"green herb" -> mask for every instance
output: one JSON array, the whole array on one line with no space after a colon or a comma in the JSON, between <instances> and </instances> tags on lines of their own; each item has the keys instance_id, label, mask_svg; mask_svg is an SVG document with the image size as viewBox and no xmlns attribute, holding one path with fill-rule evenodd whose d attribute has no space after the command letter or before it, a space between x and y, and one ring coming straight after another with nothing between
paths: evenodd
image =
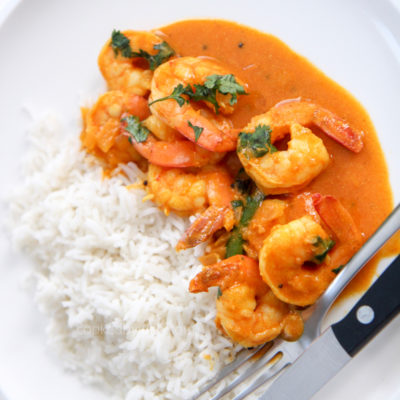
<instances>
[{"instance_id":1,"label":"green herb","mask_svg":"<svg viewBox=\"0 0 400 400\"><path fill-rule=\"evenodd\" d=\"M213 75L207 77L204 86L211 91L211 93L215 96L216 91L220 92L220 93L225 95L230 94L230 98L229 102L231 106L237 103L237 95L246 94L245 90L242 85L240 85L232 74L222 75L213 74Z\"/></svg>"},{"instance_id":2,"label":"green herb","mask_svg":"<svg viewBox=\"0 0 400 400\"><path fill-rule=\"evenodd\" d=\"M239 151L243 152L246 158L261 157L268 153L273 153L277 151L276 147L272 145L271 140L271 128L266 125L258 125L253 133L241 132L239 135Z\"/></svg>"},{"instance_id":3,"label":"green herb","mask_svg":"<svg viewBox=\"0 0 400 400\"><path fill-rule=\"evenodd\" d=\"M249 196L246 199L246 204L243 210L243 211L239 224L242 228L243 227L247 226L252 218L264 199L265 199L265 196L261 191L257 190L253 197Z\"/></svg>"},{"instance_id":4,"label":"green herb","mask_svg":"<svg viewBox=\"0 0 400 400\"><path fill-rule=\"evenodd\" d=\"M141 49L137 52L133 52L131 56L135 58L138 57L146 59L148 61L150 70L154 70L165 61L175 54L175 51L171 48L167 42L163 41L164 42L154 45L153 48L159 52L153 55L152 55L145 51Z\"/></svg>"},{"instance_id":5,"label":"green herb","mask_svg":"<svg viewBox=\"0 0 400 400\"><path fill-rule=\"evenodd\" d=\"M177 85L171 94L162 98L157 99L148 104L151 105L157 102L169 99L173 99L177 101L180 107L189 102L188 98L194 101L207 101L213 105L217 114L220 107L216 98L217 92L225 95L229 93L230 97L229 103L232 105L236 103L238 94L246 94L244 87L237 83L235 78L232 74L226 75L218 75L214 74L207 77L203 85L198 84L194 84L193 87L189 85L185 87L181 84Z\"/></svg>"},{"instance_id":6,"label":"green herb","mask_svg":"<svg viewBox=\"0 0 400 400\"><path fill-rule=\"evenodd\" d=\"M232 232L232 233L227 242L226 247L226 258L228 258L235 255L242 254L243 254L243 245L244 241L239 227L235 227Z\"/></svg>"},{"instance_id":7,"label":"green herb","mask_svg":"<svg viewBox=\"0 0 400 400\"><path fill-rule=\"evenodd\" d=\"M231 201L231 204L233 208L237 208L245 206L244 205L242 200L235 200Z\"/></svg>"},{"instance_id":8,"label":"green herb","mask_svg":"<svg viewBox=\"0 0 400 400\"><path fill-rule=\"evenodd\" d=\"M222 291L220 287L218 285L217 298L218 300L222 295Z\"/></svg>"},{"instance_id":9,"label":"green herb","mask_svg":"<svg viewBox=\"0 0 400 400\"><path fill-rule=\"evenodd\" d=\"M248 194L251 193L252 189L254 188L254 184L253 182L246 173L243 168L241 168L238 173L233 184L231 186L232 188L237 189L240 193L244 194Z\"/></svg>"},{"instance_id":10,"label":"green herb","mask_svg":"<svg viewBox=\"0 0 400 400\"><path fill-rule=\"evenodd\" d=\"M332 272L336 274L338 274L344 267L344 265L340 265L339 267L332 269Z\"/></svg>"},{"instance_id":11,"label":"green herb","mask_svg":"<svg viewBox=\"0 0 400 400\"><path fill-rule=\"evenodd\" d=\"M194 89L190 88L190 93L188 92L190 99L197 102L198 101L206 101L210 103L214 106L215 112L217 114L219 113L219 109L220 107L217 101L216 96L216 90L212 90L206 87L205 85L195 84L193 86Z\"/></svg>"},{"instance_id":12,"label":"green herb","mask_svg":"<svg viewBox=\"0 0 400 400\"><path fill-rule=\"evenodd\" d=\"M329 238L325 239L321 238L320 236L316 236L312 242L312 246L316 247L316 252L313 257L311 261L317 264L321 264L325 259L328 253L332 248L335 244L335 242Z\"/></svg>"},{"instance_id":13,"label":"green herb","mask_svg":"<svg viewBox=\"0 0 400 400\"><path fill-rule=\"evenodd\" d=\"M258 191L252 196L248 196L246 199L246 203L245 206L242 200L236 200L232 201L232 206L236 208L237 207L243 207L243 211L238 225L233 229L232 233L227 242L226 247L226 258L239 254L243 254L243 248L244 240L241 232L242 228L247 226L254 215L256 211L261 204L265 197L264 194Z\"/></svg>"},{"instance_id":14,"label":"green herb","mask_svg":"<svg viewBox=\"0 0 400 400\"><path fill-rule=\"evenodd\" d=\"M143 58L148 61L150 70L154 70L165 61L175 54L175 51L170 47L168 43L164 41L160 43L153 46L153 49L159 51L156 54L152 55L142 49L137 52L133 52L130 43L130 39L118 30L113 30L111 37L111 46L113 49L116 57L119 53L124 57L129 58Z\"/></svg>"},{"instance_id":15,"label":"green herb","mask_svg":"<svg viewBox=\"0 0 400 400\"><path fill-rule=\"evenodd\" d=\"M194 130L195 138L195 142L197 142L200 136L204 129L205 128L193 125L192 124L190 121L187 121L189 126L190 127Z\"/></svg>"},{"instance_id":16,"label":"green herb","mask_svg":"<svg viewBox=\"0 0 400 400\"><path fill-rule=\"evenodd\" d=\"M161 98L155 100L149 103L149 106L155 103L169 99L172 99L178 102L179 106L182 107L185 103L189 103L189 100L185 97L182 96L184 95L189 96L192 91L192 90L189 84L185 88L182 84L178 84L174 89L172 93L168 96Z\"/></svg>"},{"instance_id":17,"label":"green herb","mask_svg":"<svg viewBox=\"0 0 400 400\"><path fill-rule=\"evenodd\" d=\"M132 58L133 54L130 44L130 40L123 34L118 30L113 29L111 37L111 46L114 51L115 56L117 56L120 52L123 57Z\"/></svg>"},{"instance_id":18,"label":"green herb","mask_svg":"<svg viewBox=\"0 0 400 400\"><path fill-rule=\"evenodd\" d=\"M132 116L132 115L122 119L121 122L127 123L126 124L125 128L124 126L125 131L129 133L131 137L129 137L131 143L131 138L132 136L136 142L140 143L146 141L150 132L148 129L141 124L139 118L136 116Z\"/></svg>"}]
</instances>

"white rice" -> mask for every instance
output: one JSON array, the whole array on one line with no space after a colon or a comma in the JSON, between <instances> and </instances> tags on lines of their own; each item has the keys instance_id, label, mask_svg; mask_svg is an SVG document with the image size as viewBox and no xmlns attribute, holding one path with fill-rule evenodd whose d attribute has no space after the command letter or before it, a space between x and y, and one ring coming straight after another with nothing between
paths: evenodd
<instances>
[{"instance_id":1,"label":"white rice","mask_svg":"<svg viewBox=\"0 0 400 400\"><path fill-rule=\"evenodd\" d=\"M193 295L188 292L189 281L201 268L197 259L202 249L190 250L177 254L173 248L187 225L186 220L173 215L167 217L150 202L141 202L145 192L140 190L127 190L126 185L135 181L143 175L133 164L123 167L129 179L121 175L102 180L102 169L81 151L77 132L71 132L68 139L63 138L56 120L50 117L39 122L31 134L32 145L24 166L25 181L15 192L10 203L11 227L13 244L34 259L35 299L40 309L48 318L47 332L50 345L63 359L67 368L76 371L83 380L103 387L117 398L134 399L184 399L233 357L238 348L218 333L214 324L216 291Z\"/></svg>"}]
</instances>

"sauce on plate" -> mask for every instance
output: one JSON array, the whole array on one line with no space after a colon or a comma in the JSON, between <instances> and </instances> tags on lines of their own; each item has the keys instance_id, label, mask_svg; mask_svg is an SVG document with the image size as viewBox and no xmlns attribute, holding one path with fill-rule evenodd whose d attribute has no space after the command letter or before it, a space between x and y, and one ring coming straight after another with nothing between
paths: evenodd
<instances>
[{"instance_id":1,"label":"sauce on plate","mask_svg":"<svg viewBox=\"0 0 400 400\"><path fill-rule=\"evenodd\" d=\"M365 109L351 94L311 64L308 60L292 51L288 46L275 37L235 23L218 20L188 20L169 25L160 29L168 42L180 56L200 56L217 58L248 84L249 96L242 96L233 117L233 122L236 127L244 127L252 116L263 113L281 100L300 97L311 100L339 115L356 128L364 132L364 148L360 153L354 154L322 133L316 132L322 139L331 157L331 162L327 169L323 172L307 186L306 191L332 195L339 199L351 214L365 240L375 231L392 210L393 202L388 176L388 171L375 129ZM358 275L347 288L341 297L365 290L370 284L376 272L376 268L380 257L398 253L400 249L400 239L395 237Z\"/></svg>"}]
</instances>

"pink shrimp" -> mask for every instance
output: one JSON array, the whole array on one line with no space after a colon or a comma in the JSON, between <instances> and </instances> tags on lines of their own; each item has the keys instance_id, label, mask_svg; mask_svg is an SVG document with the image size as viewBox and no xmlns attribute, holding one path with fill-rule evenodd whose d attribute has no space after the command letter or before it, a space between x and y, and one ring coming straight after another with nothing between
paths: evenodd
<instances>
[{"instance_id":1,"label":"pink shrimp","mask_svg":"<svg viewBox=\"0 0 400 400\"><path fill-rule=\"evenodd\" d=\"M152 112L165 122L190 140L210 151L219 152L233 151L236 147L238 130L233 129L232 122L227 118L220 115L216 115L207 109L195 109L191 102L180 105L174 99L158 100L170 96L179 85L183 86L198 84L203 85L209 76L214 75L226 76L231 75L229 71L213 60L190 57L183 57L168 61L155 70L151 88ZM230 103L230 96L217 92L216 97L221 113L226 114L233 113L234 107ZM194 126L201 131L200 136L196 137ZM205 105L211 108L213 104L205 100ZM239 79L236 83L242 85Z\"/></svg>"},{"instance_id":2,"label":"pink shrimp","mask_svg":"<svg viewBox=\"0 0 400 400\"><path fill-rule=\"evenodd\" d=\"M279 300L261 278L257 262L248 256L236 255L205 268L190 281L189 291L193 293L208 291L208 287L219 286L220 292L217 301L217 313L215 321L217 327L234 341L246 347L256 346L272 340L280 335L287 340L297 340L303 332L303 322L300 314L292 307Z\"/></svg>"},{"instance_id":3,"label":"pink shrimp","mask_svg":"<svg viewBox=\"0 0 400 400\"><path fill-rule=\"evenodd\" d=\"M306 306L314 303L329 285L340 267L345 265L361 244L361 236L351 216L338 200L331 196L323 196L315 193L312 198L317 214L313 216L307 215L284 224L275 226L264 241L259 258L261 275L277 297L282 301L300 306Z\"/></svg>"}]
</instances>

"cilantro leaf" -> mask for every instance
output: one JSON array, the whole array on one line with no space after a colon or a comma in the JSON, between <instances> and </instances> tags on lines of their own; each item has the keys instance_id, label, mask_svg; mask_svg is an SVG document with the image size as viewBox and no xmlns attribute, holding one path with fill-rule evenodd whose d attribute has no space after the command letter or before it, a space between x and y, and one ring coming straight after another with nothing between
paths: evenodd
<instances>
[{"instance_id":1,"label":"cilantro leaf","mask_svg":"<svg viewBox=\"0 0 400 400\"><path fill-rule=\"evenodd\" d=\"M266 125L258 125L253 132L247 133L242 131L239 135L239 145L238 150L242 152L247 157L245 158L261 157L268 153L273 153L277 151L276 147L271 143L271 128Z\"/></svg>"},{"instance_id":2,"label":"cilantro leaf","mask_svg":"<svg viewBox=\"0 0 400 400\"><path fill-rule=\"evenodd\" d=\"M235 208L243 207L244 205L242 200L232 200L231 203L232 207Z\"/></svg>"},{"instance_id":3,"label":"cilantro leaf","mask_svg":"<svg viewBox=\"0 0 400 400\"><path fill-rule=\"evenodd\" d=\"M205 128L193 125L189 120L187 121L189 126L190 127L194 130L195 138L195 142L197 142L200 136L204 129Z\"/></svg>"},{"instance_id":4,"label":"cilantro leaf","mask_svg":"<svg viewBox=\"0 0 400 400\"><path fill-rule=\"evenodd\" d=\"M211 90L204 85L196 84L194 84L194 90L192 90L192 94L190 96L191 99L195 101L206 101L212 104L214 108L217 115L220 107L216 99L216 91Z\"/></svg>"},{"instance_id":5,"label":"cilantro leaf","mask_svg":"<svg viewBox=\"0 0 400 400\"><path fill-rule=\"evenodd\" d=\"M157 99L151 102L149 102L149 106L150 106L155 103L169 99L174 99L178 104L181 108L185 103L189 103L189 101L187 98L183 97L183 95L187 95L191 92L191 88L188 84L185 88L182 84L178 84L174 89L172 93L168 96Z\"/></svg>"},{"instance_id":6,"label":"cilantro leaf","mask_svg":"<svg viewBox=\"0 0 400 400\"><path fill-rule=\"evenodd\" d=\"M111 37L111 42L110 44L114 51L115 57L120 53L123 57L130 58L143 58L148 61L150 70L154 70L165 61L175 54L175 51L170 47L168 43L164 41L160 43L153 46L153 49L159 51L153 55L141 49L137 52L133 52L130 43L130 39L118 30L113 29Z\"/></svg>"},{"instance_id":7,"label":"cilantro leaf","mask_svg":"<svg viewBox=\"0 0 400 400\"><path fill-rule=\"evenodd\" d=\"M246 205L244 206L242 215L239 224L242 227L246 227L250 222L250 221L261 204L265 198L265 196L261 191L257 191L254 195L255 196L248 196L246 200Z\"/></svg>"},{"instance_id":8,"label":"cilantro leaf","mask_svg":"<svg viewBox=\"0 0 400 400\"><path fill-rule=\"evenodd\" d=\"M154 70L165 61L175 54L175 51L171 48L167 42L164 41L160 43L153 46L154 49L159 51L156 54L152 55L145 51L139 48L139 52L133 52L131 57L138 58L143 58L148 61L150 70Z\"/></svg>"},{"instance_id":9,"label":"cilantro leaf","mask_svg":"<svg viewBox=\"0 0 400 400\"><path fill-rule=\"evenodd\" d=\"M230 100L229 102L231 106L237 103L237 94L246 94L244 87L238 83L237 83L235 78L233 74L221 75L214 74L207 77L204 86L208 89L215 91L219 91L220 93L225 95L230 94Z\"/></svg>"},{"instance_id":10,"label":"cilantro leaf","mask_svg":"<svg viewBox=\"0 0 400 400\"><path fill-rule=\"evenodd\" d=\"M234 228L231 235L228 240L226 244L226 258L239 254L243 254L244 250L243 248L244 240L242 234L242 228L247 226L264 199L265 199L265 195L262 192L258 191L253 196L249 196L246 198L246 202L245 206L241 200L235 200L231 203L233 207L243 207L243 211L238 225Z\"/></svg>"},{"instance_id":11,"label":"cilantro leaf","mask_svg":"<svg viewBox=\"0 0 400 400\"><path fill-rule=\"evenodd\" d=\"M313 257L311 261L317 264L321 264L325 259L328 253L333 247L335 244L335 242L329 238L325 239L321 238L320 236L316 236L312 242L312 246L316 247L316 252Z\"/></svg>"},{"instance_id":12,"label":"cilantro leaf","mask_svg":"<svg viewBox=\"0 0 400 400\"><path fill-rule=\"evenodd\" d=\"M237 83L235 77L232 75L218 75L214 74L207 77L204 84L194 84L192 88L189 84L185 87L181 84L177 85L174 89L171 95L161 98L149 103L149 105L153 104L156 102L168 99L175 99L181 107L188 99L181 95L185 95L190 99L194 101L206 101L210 103L214 106L215 112L217 115L220 107L216 98L217 92L224 94L230 94L230 104L232 105L236 103L238 94L246 94L244 87Z\"/></svg>"},{"instance_id":13,"label":"cilantro leaf","mask_svg":"<svg viewBox=\"0 0 400 400\"><path fill-rule=\"evenodd\" d=\"M133 56L133 53L130 44L130 40L122 33L118 30L113 29L111 37L111 42L110 44L114 52L115 56L117 56L120 52L123 57L125 57L129 58Z\"/></svg>"},{"instance_id":14,"label":"cilantro leaf","mask_svg":"<svg viewBox=\"0 0 400 400\"><path fill-rule=\"evenodd\" d=\"M228 240L226 244L226 253L225 257L228 258L235 255L242 254L243 254L243 245L244 241L242 235L240 231L240 228L236 227L233 230L231 235Z\"/></svg>"},{"instance_id":15,"label":"cilantro leaf","mask_svg":"<svg viewBox=\"0 0 400 400\"><path fill-rule=\"evenodd\" d=\"M128 138L134 137L133 138L136 142L140 143L146 141L150 132L148 129L141 124L139 118L135 116L132 115L122 119L121 122L127 123L126 124L125 128L123 129L131 135L132 136Z\"/></svg>"},{"instance_id":16,"label":"cilantro leaf","mask_svg":"<svg viewBox=\"0 0 400 400\"><path fill-rule=\"evenodd\" d=\"M222 291L220 287L218 285L217 298L218 300L222 295Z\"/></svg>"}]
</instances>

